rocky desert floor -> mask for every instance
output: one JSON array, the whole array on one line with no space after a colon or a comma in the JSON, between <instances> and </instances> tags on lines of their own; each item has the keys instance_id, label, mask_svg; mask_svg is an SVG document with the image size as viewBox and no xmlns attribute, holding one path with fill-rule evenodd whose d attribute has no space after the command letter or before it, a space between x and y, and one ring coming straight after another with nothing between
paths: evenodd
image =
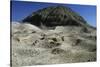
<instances>
[{"instance_id":1,"label":"rocky desert floor","mask_svg":"<svg viewBox=\"0 0 100 67\"><path fill-rule=\"evenodd\" d=\"M74 63L85 62L92 62L96 61L96 30L94 30L91 32L84 32L84 29L82 27L70 26L56 26L55 29L42 29L30 24L26 23L12 23L12 27L11 40L12 41L11 46L12 51L11 56L11 58L12 62L11 62L13 67L26 66L35 65L39 65L56 64Z\"/></svg>"}]
</instances>

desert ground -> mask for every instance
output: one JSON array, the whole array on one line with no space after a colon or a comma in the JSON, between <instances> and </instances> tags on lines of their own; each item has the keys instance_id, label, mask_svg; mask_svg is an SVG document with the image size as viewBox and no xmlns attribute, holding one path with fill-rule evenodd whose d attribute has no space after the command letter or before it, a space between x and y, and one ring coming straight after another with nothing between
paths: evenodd
<instances>
[{"instance_id":1,"label":"desert ground","mask_svg":"<svg viewBox=\"0 0 100 67\"><path fill-rule=\"evenodd\" d=\"M81 62L87 62L96 61L96 31L94 30L90 33L85 33L81 27L69 26L58 26L53 30L44 30L37 27L33 25L26 23L19 23L17 22L12 24L12 35L11 33L12 39L12 65L15 66L20 66L37 65L54 64L72 63Z\"/></svg>"}]
</instances>

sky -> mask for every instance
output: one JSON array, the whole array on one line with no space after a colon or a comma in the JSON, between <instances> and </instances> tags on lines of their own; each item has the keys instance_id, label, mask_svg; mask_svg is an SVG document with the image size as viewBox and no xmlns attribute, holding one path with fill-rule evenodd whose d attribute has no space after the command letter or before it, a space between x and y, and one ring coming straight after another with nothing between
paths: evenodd
<instances>
[{"instance_id":1,"label":"sky","mask_svg":"<svg viewBox=\"0 0 100 67\"><path fill-rule=\"evenodd\" d=\"M96 27L96 6L90 5L83 5L69 4L65 4L51 3L36 2L32 2L18 1L10 1L12 2L11 5L11 21L17 21L15 22L20 21L26 17L31 14L31 13L43 8L51 6L63 5L63 6L71 8L71 9L79 14L81 15L79 16L82 16L87 22L89 24L95 27Z\"/></svg>"}]
</instances>

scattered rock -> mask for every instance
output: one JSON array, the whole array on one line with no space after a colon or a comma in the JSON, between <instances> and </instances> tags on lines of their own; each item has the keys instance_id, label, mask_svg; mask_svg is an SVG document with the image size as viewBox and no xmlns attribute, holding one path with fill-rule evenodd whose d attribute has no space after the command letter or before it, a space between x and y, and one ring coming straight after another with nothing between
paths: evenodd
<instances>
[{"instance_id":1,"label":"scattered rock","mask_svg":"<svg viewBox=\"0 0 100 67\"><path fill-rule=\"evenodd\" d=\"M53 41L56 42L57 42L57 39L56 38L52 38Z\"/></svg>"}]
</instances>

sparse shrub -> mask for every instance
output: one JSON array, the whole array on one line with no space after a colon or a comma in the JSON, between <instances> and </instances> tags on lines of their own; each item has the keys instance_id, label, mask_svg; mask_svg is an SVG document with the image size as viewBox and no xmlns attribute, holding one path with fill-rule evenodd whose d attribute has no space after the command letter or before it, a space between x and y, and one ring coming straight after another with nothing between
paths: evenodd
<instances>
[{"instance_id":1,"label":"sparse shrub","mask_svg":"<svg viewBox=\"0 0 100 67\"><path fill-rule=\"evenodd\" d=\"M61 43L50 40L46 40L44 44L44 47L48 48L52 48L57 47L61 45Z\"/></svg>"},{"instance_id":2,"label":"sparse shrub","mask_svg":"<svg viewBox=\"0 0 100 67\"><path fill-rule=\"evenodd\" d=\"M59 48L55 48L50 52L53 54L62 54L60 53L64 52L64 50Z\"/></svg>"},{"instance_id":3,"label":"sparse shrub","mask_svg":"<svg viewBox=\"0 0 100 67\"><path fill-rule=\"evenodd\" d=\"M81 43L83 41L80 39L75 39L74 43L71 45L75 46Z\"/></svg>"},{"instance_id":4,"label":"sparse shrub","mask_svg":"<svg viewBox=\"0 0 100 67\"><path fill-rule=\"evenodd\" d=\"M51 41L50 44L55 44L55 42Z\"/></svg>"},{"instance_id":5,"label":"sparse shrub","mask_svg":"<svg viewBox=\"0 0 100 67\"><path fill-rule=\"evenodd\" d=\"M77 45L78 44L82 41L81 39L77 39L75 44Z\"/></svg>"},{"instance_id":6,"label":"sparse shrub","mask_svg":"<svg viewBox=\"0 0 100 67\"><path fill-rule=\"evenodd\" d=\"M52 38L53 41L57 42L57 39L56 38Z\"/></svg>"},{"instance_id":7,"label":"sparse shrub","mask_svg":"<svg viewBox=\"0 0 100 67\"><path fill-rule=\"evenodd\" d=\"M32 33L36 33L36 31L32 31Z\"/></svg>"},{"instance_id":8,"label":"sparse shrub","mask_svg":"<svg viewBox=\"0 0 100 67\"><path fill-rule=\"evenodd\" d=\"M60 46L62 44L60 43L56 43L56 46Z\"/></svg>"},{"instance_id":9,"label":"sparse shrub","mask_svg":"<svg viewBox=\"0 0 100 67\"><path fill-rule=\"evenodd\" d=\"M61 37L62 41L64 41L64 36Z\"/></svg>"},{"instance_id":10,"label":"sparse shrub","mask_svg":"<svg viewBox=\"0 0 100 67\"><path fill-rule=\"evenodd\" d=\"M82 31L82 32L89 33L89 30L87 28L83 28Z\"/></svg>"},{"instance_id":11,"label":"sparse shrub","mask_svg":"<svg viewBox=\"0 0 100 67\"><path fill-rule=\"evenodd\" d=\"M86 38L90 39L95 40L97 39L96 36L93 36L91 35Z\"/></svg>"}]
</instances>

